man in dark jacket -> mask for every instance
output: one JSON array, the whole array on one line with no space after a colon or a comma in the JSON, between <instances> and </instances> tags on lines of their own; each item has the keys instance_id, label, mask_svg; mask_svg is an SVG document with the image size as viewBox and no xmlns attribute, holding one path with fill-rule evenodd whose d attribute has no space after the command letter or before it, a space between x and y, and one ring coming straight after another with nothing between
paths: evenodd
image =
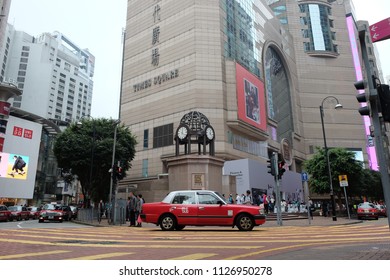
<instances>
[{"instance_id":1,"label":"man in dark jacket","mask_svg":"<svg viewBox=\"0 0 390 280\"><path fill-rule=\"evenodd\" d=\"M138 200L136 196L135 196L133 192L130 192L128 199L127 206L129 214L129 218L130 224L129 226L131 227L136 225L136 216L137 200Z\"/></svg>"}]
</instances>

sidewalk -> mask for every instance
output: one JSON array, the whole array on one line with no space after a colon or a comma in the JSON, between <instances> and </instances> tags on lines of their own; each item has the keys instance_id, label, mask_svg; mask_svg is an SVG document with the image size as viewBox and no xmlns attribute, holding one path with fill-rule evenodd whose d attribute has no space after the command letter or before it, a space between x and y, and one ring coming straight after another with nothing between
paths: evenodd
<instances>
[{"instance_id":1,"label":"sidewalk","mask_svg":"<svg viewBox=\"0 0 390 280\"><path fill-rule=\"evenodd\" d=\"M355 218L351 217L351 219L348 219L348 217L337 217L337 221L333 221L332 217L314 216L314 218L310 220L306 219L298 218L300 219L293 219L283 220L282 218L282 226L326 226L343 225L359 223L360 223L364 222ZM279 226L277 221L273 220L269 220L263 225L261 226L266 227L272 227Z\"/></svg>"},{"instance_id":2,"label":"sidewalk","mask_svg":"<svg viewBox=\"0 0 390 280\"><path fill-rule=\"evenodd\" d=\"M303 226L301 227L310 226L329 226L342 225L362 223L363 221L357 219L352 216L349 220L348 217L337 217L337 221L333 221L332 217L315 216L310 222L307 218L288 219L284 220L282 218L282 226ZM76 223L88 225L99 227L119 226L125 227L129 225L129 223L124 224L120 224L110 225L106 219L102 219L101 223L99 223L95 220L96 221L82 221L74 220L75 224ZM277 220L268 220L260 227L279 227ZM157 227L153 224L143 223L143 227Z\"/></svg>"}]
</instances>

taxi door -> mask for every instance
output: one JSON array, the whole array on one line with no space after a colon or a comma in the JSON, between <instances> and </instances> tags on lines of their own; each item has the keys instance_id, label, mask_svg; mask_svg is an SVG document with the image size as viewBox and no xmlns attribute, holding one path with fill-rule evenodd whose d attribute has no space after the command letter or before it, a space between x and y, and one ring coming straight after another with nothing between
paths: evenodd
<instances>
[{"instance_id":1,"label":"taxi door","mask_svg":"<svg viewBox=\"0 0 390 280\"><path fill-rule=\"evenodd\" d=\"M179 225L196 225L198 210L195 200L195 192L178 192L172 201L170 212L175 215L176 218Z\"/></svg>"},{"instance_id":2,"label":"taxi door","mask_svg":"<svg viewBox=\"0 0 390 280\"><path fill-rule=\"evenodd\" d=\"M229 209L230 207L218 197L211 193L206 193L198 192L198 225L231 225L233 217L233 210Z\"/></svg>"}]
</instances>

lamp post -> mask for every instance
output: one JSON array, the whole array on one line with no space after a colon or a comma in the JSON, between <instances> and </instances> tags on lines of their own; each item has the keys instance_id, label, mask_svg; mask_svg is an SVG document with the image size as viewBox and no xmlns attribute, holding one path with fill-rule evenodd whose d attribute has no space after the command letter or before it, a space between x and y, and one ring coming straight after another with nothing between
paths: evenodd
<instances>
[{"instance_id":1,"label":"lamp post","mask_svg":"<svg viewBox=\"0 0 390 280\"><path fill-rule=\"evenodd\" d=\"M115 204L112 203L112 193L114 182L113 174L114 172L113 168L114 168L115 161L116 143L117 129L119 122L120 124L120 119L113 121L113 125L115 126L114 130L113 149L112 157L111 172L110 188L109 197L109 202L111 205L111 210L115 211ZM113 215L114 217L114 221L113 219L112 223L115 224L115 215ZM114 214L111 211L110 215Z\"/></svg>"},{"instance_id":2,"label":"lamp post","mask_svg":"<svg viewBox=\"0 0 390 280\"><path fill-rule=\"evenodd\" d=\"M321 120L323 135L324 145L325 157L327 165L329 181L330 191L330 196L332 207L332 217L333 221L337 221L335 205L336 205L334 196L334 192L333 188L331 171L327 145L326 141L326 137L324 123L324 116L323 105L325 101L326 100L330 99L334 99L336 102L335 109L341 109L342 107L337 98L333 96L328 96L323 99L323 100L319 108L320 108L320 112Z\"/></svg>"}]
</instances>

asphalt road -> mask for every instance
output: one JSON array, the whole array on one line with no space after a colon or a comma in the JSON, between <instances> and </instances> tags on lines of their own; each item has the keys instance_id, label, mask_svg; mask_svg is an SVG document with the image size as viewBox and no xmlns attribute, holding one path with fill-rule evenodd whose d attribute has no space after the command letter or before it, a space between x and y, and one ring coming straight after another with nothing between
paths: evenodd
<instances>
[{"instance_id":1,"label":"asphalt road","mask_svg":"<svg viewBox=\"0 0 390 280\"><path fill-rule=\"evenodd\" d=\"M390 259L389 249L390 239L390 234L387 220L382 218L378 221L365 221L361 223L353 223L329 225L315 225L314 222L309 226L301 224L279 226L257 227L251 232L242 232L234 228L206 227L188 227L181 231L166 232L157 227L149 225L141 228L122 226L98 227L76 224L72 222L54 223L45 223L41 224L36 221L29 221L0 223L0 247L2 251L0 259L7 260L75 260L79 259L90 260L102 259L107 260L260 260L325 260ZM303 223L308 221L299 221Z\"/></svg>"}]
</instances>

